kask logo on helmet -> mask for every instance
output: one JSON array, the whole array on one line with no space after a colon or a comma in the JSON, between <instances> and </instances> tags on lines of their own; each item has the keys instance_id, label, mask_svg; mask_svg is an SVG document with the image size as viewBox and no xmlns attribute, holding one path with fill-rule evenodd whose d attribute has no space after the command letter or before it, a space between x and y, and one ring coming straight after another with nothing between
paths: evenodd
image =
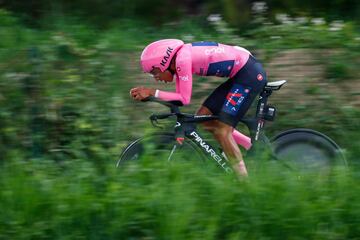
<instances>
[{"instance_id":1,"label":"kask logo on helmet","mask_svg":"<svg viewBox=\"0 0 360 240\"><path fill-rule=\"evenodd\" d=\"M168 61L171 54L173 50L173 48L169 47L168 47L166 51L166 53L162 60L161 61L160 65L164 66L165 68L165 66Z\"/></svg>"}]
</instances>

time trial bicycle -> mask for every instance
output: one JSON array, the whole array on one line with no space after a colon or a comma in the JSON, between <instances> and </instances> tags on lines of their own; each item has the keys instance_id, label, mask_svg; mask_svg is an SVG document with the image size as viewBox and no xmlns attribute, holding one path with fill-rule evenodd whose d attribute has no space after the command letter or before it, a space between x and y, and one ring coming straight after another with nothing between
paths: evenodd
<instances>
[{"instance_id":1,"label":"time trial bicycle","mask_svg":"<svg viewBox=\"0 0 360 240\"><path fill-rule=\"evenodd\" d=\"M246 156L267 152L272 159L277 160L292 168L311 169L328 169L333 166L338 165L346 166L347 162L341 149L334 141L324 134L314 130L301 128L292 129L284 131L269 139L265 134L264 128L266 121L274 121L276 114L276 108L268 104L268 100L274 91L278 91L286 82L286 80L268 82L258 98L255 116L251 117L245 117L240 121L245 124L249 130L250 134L248 142L240 143L244 148L249 149ZM149 119L154 126L158 126L158 120L165 119L173 117L176 123L172 132L156 132L137 139L131 142L125 147L117 161L116 167L121 167L128 163L136 161L140 159L151 155L157 158L164 157L169 161L175 158L176 153L180 152L185 153L187 159L195 159L205 161L214 161L220 168L229 173L233 172L229 162L223 152L217 148L213 147L196 129L198 123L219 119L219 117L214 115L198 115L183 113L179 110L182 105L181 101L163 101L153 97L148 97L145 101L157 102L169 108L170 112L158 114L152 114Z\"/></svg>"}]
</instances>

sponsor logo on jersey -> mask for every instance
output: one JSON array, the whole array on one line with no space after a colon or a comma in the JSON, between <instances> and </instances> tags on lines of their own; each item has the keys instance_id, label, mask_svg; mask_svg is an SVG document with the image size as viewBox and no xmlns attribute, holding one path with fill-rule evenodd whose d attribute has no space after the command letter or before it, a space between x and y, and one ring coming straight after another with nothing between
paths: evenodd
<instances>
[{"instance_id":1,"label":"sponsor logo on jersey","mask_svg":"<svg viewBox=\"0 0 360 240\"><path fill-rule=\"evenodd\" d=\"M185 81L189 81L189 79L188 75L184 75L186 76L179 76L180 80Z\"/></svg>"},{"instance_id":2,"label":"sponsor logo on jersey","mask_svg":"<svg viewBox=\"0 0 360 240\"><path fill-rule=\"evenodd\" d=\"M226 100L223 106L222 111L223 111L232 115L236 115L240 108L246 97L249 93L250 92L250 88L245 88L242 86L238 84L234 84L233 88L230 91L227 95L226 98Z\"/></svg>"},{"instance_id":3,"label":"sponsor logo on jersey","mask_svg":"<svg viewBox=\"0 0 360 240\"><path fill-rule=\"evenodd\" d=\"M225 53L225 48L223 47L213 47L215 48L206 49L205 51L205 55L217 54L224 53Z\"/></svg>"},{"instance_id":4,"label":"sponsor logo on jersey","mask_svg":"<svg viewBox=\"0 0 360 240\"><path fill-rule=\"evenodd\" d=\"M263 80L263 76L260 74L258 74L257 77L258 80L261 81Z\"/></svg>"},{"instance_id":5,"label":"sponsor logo on jersey","mask_svg":"<svg viewBox=\"0 0 360 240\"><path fill-rule=\"evenodd\" d=\"M236 92L232 93L228 93L227 97L225 98L228 100L226 104L226 106L230 106L228 105L230 104L234 106L238 103L236 102L241 102L243 99L244 98L241 93L237 93L237 89ZM238 101L236 101L232 98L238 98Z\"/></svg>"},{"instance_id":6,"label":"sponsor logo on jersey","mask_svg":"<svg viewBox=\"0 0 360 240\"><path fill-rule=\"evenodd\" d=\"M165 67L165 66L168 61L170 57L171 52L172 54L173 48L168 47L164 56L160 64L161 65Z\"/></svg>"}]
</instances>

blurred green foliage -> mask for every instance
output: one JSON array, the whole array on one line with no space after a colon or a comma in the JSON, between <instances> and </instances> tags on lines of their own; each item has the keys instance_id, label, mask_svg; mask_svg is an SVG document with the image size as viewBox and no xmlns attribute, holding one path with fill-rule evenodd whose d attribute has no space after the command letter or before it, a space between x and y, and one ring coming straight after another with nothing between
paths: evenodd
<instances>
[{"instance_id":1,"label":"blurred green foliage","mask_svg":"<svg viewBox=\"0 0 360 240\"><path fill-rule=\"evenodd\" d=\"M226 19L237 16L231 4L249 4L241 1L206 1L209 13L214 12L221 3L231 13L224 13L225 20L215 16L215 22L196 16L162 25L161 12L143 11L152 8L146 0L142 6L136 1L91 1L84 2L38 1L1 1L10 9L16 10L16 14L0 9L0 239L250 239L358 239L360 235L359 174L354 166L359 163L360 149L360 112L356 104L346 102L360 94L357 84L359 80L360 35L353 21L336 22L316 21L310 17L301 20L287 16L272 23L267 16L259 16L252 29L242 31L228 26ZM152 161L132 171L118 171L114 167L119 152L132 137L141 135L149 126L145 119L153 111L162 111L155 106L132 102L128 96L129 88L138 84L151 85L138 67L138 58L143 46L154 40L171 37L192 41L209 40L244 46L254 52L266 64L277 55L289 49L310 49L317 57L317 65L326 67L321 86L312 84L311 80L304 79L305 91L290 94L304 94L305 101L295 103L286 98L276 101L280 114L275 124L268 128L271 134L291 127L308 127L320 130L334 138L347 152L351 169L335 169L330 176L320 176L312 173L301 175L257 158L261 164L245 159L251 170L249 180L239 183L229 176L217 175L208 169L204 170L191 163L165 166ZM116 4L122 7L124 2L129 2L120 18L116 14ZM28 23L39 18L36 28L22 24L26 18ZM331 1L334 8L349 1ZM339 91L330 91L327 84L335 84ZM203 78L193 84L204 84L208 81ZM157 25L143 19L153 18ZM180 18L184 14L182 8L178 8ZM184 6L192 1L186 1L178 4ZM201 101L200 97L194 96L193 101ZM352 96L349 90L343 84L349 84ZM48 7L57 10L47 12ZM288 2L294 6L301 3ZM69 16L71 8L74 14Z\"/></svg>"},{"instance_id":2,"label":"blurred green foliage","mask_svg":"<svg viewBox=\"0 0 360 240\"><path fill-rule=\"evenodd\" d=\"M254 2L262 2L267 4L266 16L274 18L277 13L286 12L294 16L308 16L323 17L331 20L340 18L346 20L354 19L359 21L360 3L355 0L334 0L330 1L322 0L313 1L307 0L300 1L292 0L281 1L277 0L253 1L249 0L189 0L185 1L155 0L150 1L142 0L105 0L101 1L95 0L81 0L71 1L59 0L47 1L43 0L33 1L9 0L4 0L0 2L0 7L2 7L18 13L28 23L37 25L43 18L51 18L66 15L86 16L87 20L100 26L105 26L115 20L126 18L133 18L142 19L158 25L164 23L181 19L185 17L189 14L194 15L220 14L224 16L227 22L236 27L248 25L253 19L252 11Z\"/></svg>"},{"instance_id":3,"label":"blurred green foliage","mask_svg":"<svg viewBox=\"0 0 360 240\"><path fill-rule=\"evenodd\" d=\"M75 160L60 166L54 165L52 161L10 161L0 168L0 239L168 239L358 239L360 232L360 202L359 175L345 169L334 169L330 175L324 176L314 173L300 174L266 162L246 180L238 182L232 176L214 174L190 163L175 162L164 167L164 163L150 159L130 171L120 171L109 164L101 174L89 161Z\"/></svg>"}]
</instances>

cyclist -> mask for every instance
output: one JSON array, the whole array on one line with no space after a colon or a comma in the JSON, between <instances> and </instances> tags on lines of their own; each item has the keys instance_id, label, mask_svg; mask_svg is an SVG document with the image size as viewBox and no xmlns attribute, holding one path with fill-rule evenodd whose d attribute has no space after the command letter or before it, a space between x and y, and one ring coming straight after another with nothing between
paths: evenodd
<instances>
[{"instance_id":1,"label":"cyclist","mask_svg":"<svg viewBox=\"0 0 360 240\"><path fill-rule=\"evenodd\" d=\"M241 47L222 44L214 42L197 42L185 44L183 41L175 39L164 39L149 44L142 52L140 61L143 71L152 75L156 81L172 82L176 75L176 92L169 92L140 86L130 89L130 95L136 100L142 100L150 96L154 96L166 101L179 100L185 105L190 103L192 92L192 75L227 77L228 79L215 89L204 102L197 112L196 115L219 115L219 120L208 121L203 123L204 128L212 133L215 138L221 145L235 172L242 176L247 176L247 170L240 150L237 144L249 142L248 137L242 134L234 129L239 121L246 113L254 99L261 91L267 83L266 74L261 65L252 55L249 51Z\"/></svg>"}]
</instances>

